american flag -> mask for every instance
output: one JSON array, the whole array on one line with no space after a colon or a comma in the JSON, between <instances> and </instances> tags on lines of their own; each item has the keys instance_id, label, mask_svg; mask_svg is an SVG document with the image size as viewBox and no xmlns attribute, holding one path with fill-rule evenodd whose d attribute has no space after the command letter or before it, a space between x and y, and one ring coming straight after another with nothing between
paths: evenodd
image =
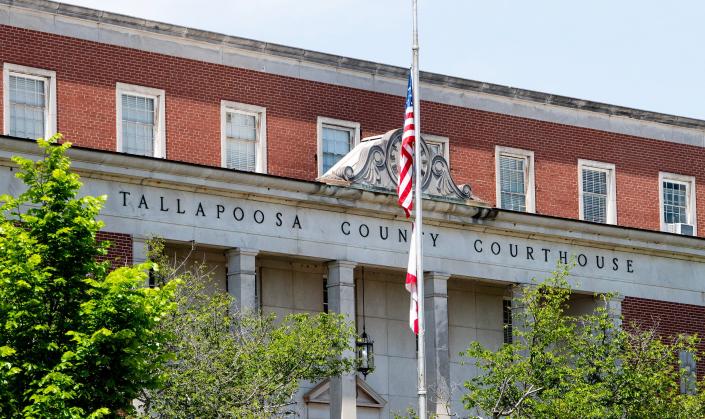
<instances>
[{"instance_id":1,"label":"american flag","mask_svg":"<svg viewBox=\"0 0 705 419\"><path fill-rule=\"evenodd\" d=\"M414 110L413 104L412 81L411 75L409 77L406 102L405 119L404 123L402 141L400 149L399 172L398 194L399 198L398 200L399 204L404 210L408 219L413 206L412 179L412 174L413 166L412 161L413 149L415 141Z\"/></svg>"},{"instance_id":2,"label":"american flag","mask_svg":"<svg viewBox=\"0 0 705 419\"><path fill-rule=\"evenodd\" d=\"M398 188L399 204L404 210L408 219L413 206L412 179L413 161L412 157L414 152L415 138L414 109L413 103L412 78L410 73L408 84L404 126L400 154L399 179ZM409 325L412 331L418 335L419 330L418 319L417 267L416 231L414 222L412 229L411 241L405 286L406 290L410 293L410 304Z\"/></svg>"}]
</instances>

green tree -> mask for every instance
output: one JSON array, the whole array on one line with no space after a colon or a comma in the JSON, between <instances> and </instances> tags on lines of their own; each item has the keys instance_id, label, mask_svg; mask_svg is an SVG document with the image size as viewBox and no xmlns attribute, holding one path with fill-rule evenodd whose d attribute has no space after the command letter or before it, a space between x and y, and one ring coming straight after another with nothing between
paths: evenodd
<instances>
[{"instance_id":1,"label":"green tree","mask_svg":"<svg viewBox=\"0 0 705 419\"><path fill-rule=\"evenodd\" d=\"M340 314L293 314L280 319L253 311L242 312L235 310L233 298L228 293L218 292L209 293L203 285L211 282L209 270L202 264L192 262L191 256L176 261L167 257L159 240L151 240L149 246L150 259L158 262L160 272L153 278L159 283L168 283L175 278L180 279L177 295L178 310L160 326L173 337L166 349L175 353L175 360L164 367L165 385L157 391L146 391L140 399L144 404L145 414L152 417L177 418L210 417L270 417L288 411L301 380L313 381L351 371L355 366L354 360L343 356L356 332Z\"/></svg>"},{"instance_id":2,"label":"green tree","mask_svg":"<svg viewBox=\"0 0 705 419\"><path fill-rule=\"evenodd\" d=\"M71 143L58 144L60 135L48 140L37 140L44 157L36 162L19 156L12 159L21 167L17 177L25 183L26 190L17 197L5 195L0 198L4 203L0 209L0 417L36 417L67 418L125 414L132 411L132 401L142 388L152 388L159 384L158 369L166 355L161 348L168 335L156 326L173 306L173 290L176 284L159 289L144 288L147 266L125 267L109 272L109 263L97 261L105 255L108 244L96 241L96 234L104 224L96 219L106 197L77 197L81 185L78 175L71 172L69 159L65 154Z\"/></svg>"},{"instance_id":3,"label":"green tree","mask_svg":"<svg viewBox=\"0 0 705 419\"><path fill-rule=\"evenodd\" d=\"M697 385L693 394L680 394L680 380L683 373L679 367L678 351L696 352L697 337L693 336L679 336L669 340L659 338L654 330L643 330L634 325L621 328L610 315L607 308L612 295L597 296L602 303L592 312L581 315L569 315L566 311L572 291L566 279L569 273L568 265L559 265L558 270L544 282L526 287L523 295L513 301L515 324L513 328L513 342L495 351L474 342L465 353L478 368L480 375L464 383L468 392L463 398L466 409L478 409L491 417L542 418L684 418L704 417L705 409L703 393Z\"/></svg>"}]
</instances>

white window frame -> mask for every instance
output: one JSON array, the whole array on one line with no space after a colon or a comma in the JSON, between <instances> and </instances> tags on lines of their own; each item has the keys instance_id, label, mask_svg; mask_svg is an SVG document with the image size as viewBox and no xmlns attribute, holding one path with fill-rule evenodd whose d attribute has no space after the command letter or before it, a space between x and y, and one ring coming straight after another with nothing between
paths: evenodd
<instances>
[{"instance_id":1,"label":"white window frame","mask_svg":"<svg viewBox=\"0 0 705 419\"><path fill-rule=\"evenodd\" d=\"M606 215L606 224L617 224L616 191L616 169L614 164L581 159L578 159L578 181L579 203L579 219L584 220L583 182L582 174L584 169L595 171L607 172L607 192Z\"/></svg>"},{"instance_id":2,"label":"white window frame","mask_svg":"<svg viewBox=\"0 0 705 419\"><path fill-rule=\"evenodd\" d=\"M447 162L450 167L449 146L449 138L444 136L429 134L423 134L422 132L421 136L427 144L435 143L436 144L440 144L443 151L442 155Z\"/></svg>"},{"instance_id":3,"label":"white window frame","mask_svg":"<svg viewBox=\"0 0 705 419\"><path fill-rule=\"evenodd\" d=\"M500 156L505 156L517 158L521 158L525 160L525 174L526 196L526 201L525 205L527 213L535 213L535 185L534 162L534 152L529 150L500 146L495 146L495 167L496 189L496 207L501 209L501 201Z\"/></svg>"},{"instance_id":4,"label":"white window frame","mask_svg":"<svg viewBox=\"0 0 705 419\"><path fill-rule=\"evenodd\" d=\"M56 88L56 71L35 68L9 63L3 63L3 132L6 136L10 134L10 125L11 121L10 114L10 94L9 81L10 75L16 75L22 77L45 81L45 92L44 139L49 138L57 132L57 111Z\"/></svg>"},{"instance_id":5,"label":"white window frame","mask_svg":"<svg viewBox=\"0 0 705 419\"><path fill-rule=\"evenodd\" d=\"M683 175L665 172L659 172L659 211L660 227L661 231L668 232L668 226L664 220L663 184L665 181L682 184L686 185L687 195L686 211L688 218L688 224L693 225L694 236L698 236L697 225L696 189L696 184L694 176Z\"/></svg>"},{"instance_id":6,"label":"white window frame","mask_svg":"<svg viewBox=\"0 0 705 419\"><path fill-rule=\"evenodd\" d=\"M256 148L255 173L267 174L267 137L266 108L260 106L235 102L231 101L221 100L221 167L227 168L227 153L226 149L227 143L227 113L237 113L255 116L257 121L256 134Z\"/></svg>"},{"instance_id":7,"label":"white window frame","mask_svg":"<svg viewBox=\"0 0 705 419\"><path fill-rule=\"evenodd\" d=\"M317 144L318 176L323 176L323 128L326 126L337 129L344 129L349 130L352 134L352 139L351 150L360 143L360 122L355 122L319 116L317 118Z\"/></svg>"},{"instance_id":8,"label":"white window frame","mask_svg":"<svg viewBox=\"0 0 705 419\"><path fill-rule=\"evenodd\" d=\"M156 127L155 142L152 157L159 158L166 158L166 139L165 110L165 91L161 89L147 87L122 83L116 83L116 150L123 153L122 142L122 95L124 94L149 98L154 100L155 106L155 121Z\"/></svg>"}]
</instances>

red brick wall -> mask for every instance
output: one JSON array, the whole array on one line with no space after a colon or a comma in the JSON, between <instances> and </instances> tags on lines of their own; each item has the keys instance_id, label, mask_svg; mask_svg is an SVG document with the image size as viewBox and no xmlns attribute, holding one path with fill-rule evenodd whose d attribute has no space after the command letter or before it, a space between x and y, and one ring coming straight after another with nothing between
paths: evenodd
<instances>
[{"instance_id":1,"label":"red brick wall","mask_svg":"<svg viewBox=\"0 0 705 419\"><path fill-rule=\"evenodd\" d=\"M102 231L97 233L97 239L99 242L108 241L111 243L106 256L101 258L103 260L109 260L113 268L131 265L133 263L132 246L132 236L128 234L106 232Z\"/></svg>"},{"instance_id":2,"label":"red brick wall","mask_svg":"<svg viewBox=\"0 0 705 419\"><path fill-rule=\"evenodd\" d=\"M705 307L685 304L630 297L625 297L621 307L625 326L629 327L633 323L638 327L646 329L656 328L658 334L665 338L673 337L679 334L697 335L701 338L705 338ZM697 366L697 373L700 380L705 376L705 358L701 358ZM698 344L698 351L702 357L705 353L705 339Z\"/></svg>"},{"instance_id":3,"label":"red brick wall","mask_svg":"<svg viewBox=\"0 0 705 419\"><path fill-rule=\"evenodd\" d=\"M316 178L316 117L323 116L360 122L364 137L401 126L403 98L389 95L206 63L0 25L0 61L56 70L57 74L58 130L77 145L115 150L115 83L121 82L163 89L166 93L167 157L171 159L202 164L220 165L220 100L228 100L267 107L268 170L270 174L310 180ZM578 218L577 162L579 158L616 163L618 221L620 225L652 229L659 229L658 170L696 176L698 200L705 203L705 150L700 148L456 107L423 101L422 108L422 132L450 137L451 170L459 183L471 183L478 198L495 203L494 146L499 145L529 149L535 151L536 205L538 213L564 217ZM705 209L699 204L698 224L705 227Z\"/></svg>"}]
</instances>

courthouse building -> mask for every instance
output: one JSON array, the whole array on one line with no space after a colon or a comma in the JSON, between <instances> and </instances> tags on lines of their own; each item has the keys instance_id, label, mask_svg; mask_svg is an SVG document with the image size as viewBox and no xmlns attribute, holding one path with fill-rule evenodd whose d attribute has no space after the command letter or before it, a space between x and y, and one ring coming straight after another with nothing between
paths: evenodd
<instances>
[{"instance_id":1,"label":"courthouse building","mask_svg":"<svg viewBox=\"0 0 705 419\"><path fill-rule=\"evenodd\" d=\"M240 305L277 313L335 311L345 313L374 340L376 370L366 377L352 375L304 385L291 409L302 417L386 418L416 404L416 344L408 325L408 295L403 286L411 226L396 202L395 179L408 69L278 45L43 0L0 0L0 58L3 70L1 89L0 192L18 193L17 169L9 160L12 155L39 156L32 139L60 132L76 146L69 153L85 184L83 193L109 196L102 217L114 264L139 262L145 259L145 239L162 236L176 253L195 242L198 255L213 267L212 288L236 295ZM477 372L458 355L472 340L496 347L511 338L504 326L511 322L510 300L516 286L546 277L559 261L576 260L571 278L576 290L570 309L578 312L595 306L594 293L618 292L609 312L625 321L657 326L664 337L676 333L705 333L705 121L421 72L421 124L423 140L424 233L428 377L432 408L442 414L452 411L462 416L462 383Z\"/></svg>"}]
</instances>

